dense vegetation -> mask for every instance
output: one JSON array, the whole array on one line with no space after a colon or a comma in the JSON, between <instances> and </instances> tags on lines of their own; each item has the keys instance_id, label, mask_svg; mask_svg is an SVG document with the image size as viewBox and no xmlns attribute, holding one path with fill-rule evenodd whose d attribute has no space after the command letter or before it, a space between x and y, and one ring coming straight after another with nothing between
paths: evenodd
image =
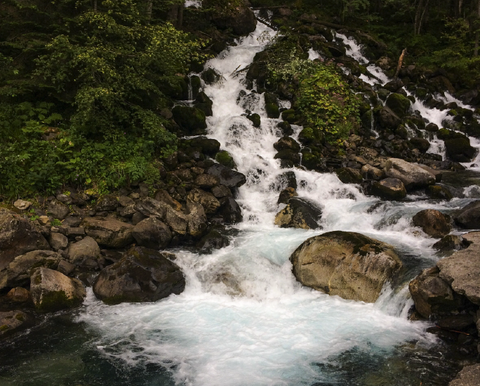
<instances>
[{"instance_id":1,"label":"dense vegetation","mask_svg":"<svg viewBox=\"0 0 480 386\"><path fill-rule=\"evenodd\" d=\"M183 0L4 0L0 6L0 104L0 196L11 198L38 193L50 193L67 184L102 193L136 181L153 181L159 177L158 161L175 149L176 139L163 113L182 92L182 81L192 64L201 63L205 58L202 48L214 33L201 31L192 38L192 26L185 23L182 30L171 12ZM480 35L480 0L430 1L426 0L295 0L251 0L254 7L288 5L295 11L288 24L281 27L285 35L291 34L292 28L301 32L301 14L316 13L318 20L365 31L378 40L386 43L385 53L395 61L403 49L407 48L406 61L437 71L443 69L457 89L471 89L477 86L480 75L479 43ZM309 63L296 44L284 47L284 56L271 63L271 79L296 85L299 108L307 125L319 129L333 139L340 137L354 127L358 118L358 102L344 84L340 73L333 66ZM241 0L204 1L204 8L216 7L227 14ZM327 118L318 121L319 114Z\"/></svg>"}]
</instances>

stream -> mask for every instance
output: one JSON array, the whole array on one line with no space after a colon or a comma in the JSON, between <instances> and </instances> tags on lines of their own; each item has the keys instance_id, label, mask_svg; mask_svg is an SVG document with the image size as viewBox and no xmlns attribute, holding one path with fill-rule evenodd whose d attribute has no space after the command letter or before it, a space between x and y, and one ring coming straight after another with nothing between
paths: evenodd
<instances>
[{"instance_id":1,"label":"stream","mask_svg":"<svg viewBox=\"0 0 480 386\"><path fill-rule=\"evenodd\" d=\"M407 283L424 268L432 266L439 258L431 246L437 241L411 225L411 217L422 209L433 208L448 214L464 206L479 194L475 186L479 178L476 169L445 177L464 196L450 201L433 201L422 195L410 195L402 202L383 202L378 198L364 195L358 186L342 184L335 175L296 169L282 169L272 146L281 136L277 119L267 119L262 95L245 87L244 69L274 36L274 32L259 22L256 31L208 62L207 66L222 74L222 81L204 87L204 92L213 100L213 116L207 119L209 137L217 139L234 158L240 172L247 176L247 183L239 189L237 200L242 209L244 221L234 226L236 233L229 246L207 255L201 255L182 249L174 250L176 262L185 274L187 284L184 292L154 303L106 305L96 299L90 289L85 304L78 310L46 318L42 324L1 349L0 358L0 382L1 386L102 385L156 385L221 386L294 385L446 385L459 369L442 343L426 331L431 326L428 322L408 321L408 312L412 305ZM403 277L392 286L387 286L375 304L351 301L327 295L300 285L293 276L289 256L305 239L332 230L355 231L394 245L405 266ZM294 172L298 184L297 195L315 201L322 209L321 230L281 229L274 225L275 214L283 207L277 204L278 193L286 187L285 172ZM261 127L255 128L245 113L258 113L262 119ZM293 126L296 136L302 128Z\"/></svg>"}]
</instances>

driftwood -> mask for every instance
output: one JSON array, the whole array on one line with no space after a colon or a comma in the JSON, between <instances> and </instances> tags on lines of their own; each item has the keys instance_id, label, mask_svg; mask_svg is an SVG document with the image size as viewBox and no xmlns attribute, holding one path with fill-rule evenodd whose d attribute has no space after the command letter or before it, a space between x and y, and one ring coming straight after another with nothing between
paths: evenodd
<instances>
[{"instance_id":1,"label":"driftwood","mask_svg":"<svg viewBox=\"0 0 480 386\"><path fill-rule=\"evenodd\" d=\"M402 66L405 55L407 51L406 47L402 52L399 58L397 68L394 77L397 78L400 70Z\"/></svg>"}]
</instances>

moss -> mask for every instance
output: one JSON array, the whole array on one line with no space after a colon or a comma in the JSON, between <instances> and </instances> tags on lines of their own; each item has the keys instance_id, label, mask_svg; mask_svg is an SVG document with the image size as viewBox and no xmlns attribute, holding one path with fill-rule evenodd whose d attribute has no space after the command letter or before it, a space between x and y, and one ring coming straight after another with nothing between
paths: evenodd
<instances>
[{"instance_id":1,"label":"moss","mask_svg":"<svg viewBox=\"0 0 480 386\"><path fill-rule=\"evenodd\" d=\"M19 313L18 312L15 316L15 317L17 320L22 322L25 321L25 318L23 314Z\"/></svg>"},{"instance_id":2,"label":"moss","mask_svg":"<svg viewBox=\"0 0 480 386\"><path fill-rule=\"evenodd\" d=\"M231 169L236 169L237 167L233 158L227 151L221 151L216 154L215 159L216 161L225 166Z\"/></svg>"},{"instance_id":3,"label":"moss","mask_svg":"<svg viewBox=\"0 0 480 386\"><path fill-rule=\"evenodd\" d=\"M81 305L83 300L78 298L70 298L66 295L65 291L54 291L44 294L40 302L36 304L37 310L41 312L52 312L64 309L77 307L77 306Z\"/></svg>"},{"instance_id":4,"label":"moss","mask_svg":"<svg viewBox=\"0 0 480 386\"><path fill-rule=\"evenodd\" d=\"M0 328L0 332L4 332L10 329L11 328L7 325L1 325Z\"/></svg>"}]
</instances>

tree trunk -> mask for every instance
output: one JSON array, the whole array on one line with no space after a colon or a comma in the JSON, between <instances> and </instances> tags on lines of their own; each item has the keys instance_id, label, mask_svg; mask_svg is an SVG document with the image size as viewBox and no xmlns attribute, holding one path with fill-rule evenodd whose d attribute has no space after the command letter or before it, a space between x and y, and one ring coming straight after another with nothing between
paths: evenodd
<instances>
[{"instance_id":1,"label":"tree trunk","mask_svg":"<svg viewBox=\"0 0 480 386\"><path fill-rule=\"evenodd\" d=\"M414 34L416 35L420 35L426 12L428 7L429 1L430 0L419 0L416 11L415 15L414 28Z\"/></svg>"},{"instance_id":2,"label":"tree trunk","mask_svg":"<svg viewBox=\"0 0 480 386\"><path fill-rule=\"evenodd\" d=\"M479 52L480 29L480 0L477 0L477 20L475 20L476 31L475 34L475 41L474 56L477 57Z\"/></svg>"}]
</instances>

